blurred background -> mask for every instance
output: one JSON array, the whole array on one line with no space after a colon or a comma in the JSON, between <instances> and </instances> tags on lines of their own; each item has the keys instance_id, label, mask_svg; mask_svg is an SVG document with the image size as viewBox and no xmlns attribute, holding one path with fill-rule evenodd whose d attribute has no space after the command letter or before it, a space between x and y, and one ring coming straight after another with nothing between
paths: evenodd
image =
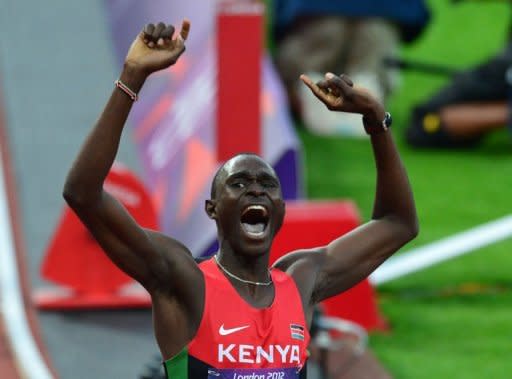
<instances>
[{"instance_id":1,"label":"blurred background","mask_svg":"<svg viewBox=\"0 0 512 379\"><path fill-rule=\"evenodd\" d=\"M409 173L420 218L421 234L398 255L511 214L512 163L507 71L512 61L508 53L511 7L510 1L464 1L430 0L422 2L423 12L413 38L404 39L404 25L389 16L385 30L377 29L380 37L389 32L389 45L374 67L384 74L355 72L367 86L379 91L393 117L392 130ZM80 145L101 110L120 71L123 53L138 31L129 21L136 2L119 0L24 2L0 0L0 87L5 125L5 144L9 149L16 189L18 219L29 280L34 290L50 286L41 274L44 257L64 209L61 193L64 177ZM512 335L511 239L505 239L451 260L376 286L378 307L390 326L386 331L370 333L368 346L393 378L461 377L466 378L510 378L512 363L506 358ZM369 141L353 128L354 121L309 116L317 111L308 109L308 99L289 86L283 72L299 69L284 51L306 55L325 25L313 7L323 3L312 1L301 16L277 30L280 12L299 10L283 1L266 1L265 46L269 58L268 63L290 100L284 100L286 116L296 135L289 140L300 152L304 187L297 191L309 199L351 199L356 205L364 222L371 216L375 178ZM36 311L42 341L60 378L137 378L158 351L152 335L151 315L148 309L124 310ZM138 174L149 187L157 186L134 135L144 114L135 114L123 138L118 160ZM193 37L205 32L195 28L194 19L202 17L213 8L208 0L192 2L188 15L168 14L165 2L155 2L150 11L138 16L148 22L161 20L178 24L184 15L192 20L190 51L201 51L203 45ZM325 31L336 43L343 28L354 27L354 20L376 18L372 13L346 15L349 26L333 22ZM140 95L149 103L158 99L166 73L154 77ZM319 63L319 74L327 63L338 74L348 59L343 62ZM183 81L203 73L192 64ZM398 13L415 2L403 1L394 8ZM306 40L284 45L295 33ZM352 66L359 67L368 62L361 54ZM323 130L314 124L319 118L331 127ZM304 70L315 73L314 58ZM360 50L370 50L371 42L361 42ZM168 83L181 83L173 76ZM305 31L312 30L309 43Z\"/></svg>"}]
</instances>

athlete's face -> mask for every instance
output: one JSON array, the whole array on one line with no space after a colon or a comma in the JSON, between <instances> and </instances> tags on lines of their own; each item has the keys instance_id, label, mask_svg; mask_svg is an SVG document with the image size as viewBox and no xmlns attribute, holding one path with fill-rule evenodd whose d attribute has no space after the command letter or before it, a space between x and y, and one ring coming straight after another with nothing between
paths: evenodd
<instances>
[{"instance_id":1,"label":"athlete's face","mask_svg":"<svg viewBox=\"0 0 512 379\"><path fill-rule=\"evenodd\" d=\"M282 224L284 216L284 204L279 181L272 167L260 158L252 155L239 155L227 162L217 184L215 198L207 202L207 211L210 217L216 220L220 239L221 246L229 245L234 251L245 254L263 254L269 251L274 237Z\"/></svg>"}]
</instances>

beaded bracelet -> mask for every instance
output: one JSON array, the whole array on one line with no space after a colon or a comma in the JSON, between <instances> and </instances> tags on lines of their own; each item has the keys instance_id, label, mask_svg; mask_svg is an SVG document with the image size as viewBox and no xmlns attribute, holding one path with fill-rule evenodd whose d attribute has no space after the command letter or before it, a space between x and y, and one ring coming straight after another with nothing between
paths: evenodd
<instances>
[{"instance_id":1,"label":"beaded bracelet","mask_svg":"<svg viewBox=\"0 0 512 379\"><path fill-rule=\"evenodd\" d=\"M138 99L138 95L125 84L121 81L120 80L116 80L114 83L117 88L118 88L125 93L130 97L132 101L137 101Z\"/></svg>"}]
</instances>

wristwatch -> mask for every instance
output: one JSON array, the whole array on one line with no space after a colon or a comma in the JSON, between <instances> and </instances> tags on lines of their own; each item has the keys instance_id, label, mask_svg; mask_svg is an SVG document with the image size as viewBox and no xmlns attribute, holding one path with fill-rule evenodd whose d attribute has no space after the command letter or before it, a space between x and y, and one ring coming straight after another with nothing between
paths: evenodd
<instances>
[{"instance_id":1,"label":"wristwatch","mask_svg":"<svg viewBox=\"0 0 512 379\"><path fill-rule=\"evenodd\" d=\"M368 120L365 115L364 117L363 115L363 125L366 132L366 133L370 135L377 134L385 132L391 127L392 123L392 118L390 113L386 111L384 119L382 120L380 124L373 121Z\"/></svg>"}]
</instances>

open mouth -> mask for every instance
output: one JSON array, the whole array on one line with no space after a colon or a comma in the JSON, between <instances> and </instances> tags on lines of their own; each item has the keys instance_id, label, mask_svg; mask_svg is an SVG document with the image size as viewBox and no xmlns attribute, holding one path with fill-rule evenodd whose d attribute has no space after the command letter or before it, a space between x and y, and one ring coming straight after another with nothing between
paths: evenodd
<instances>
[{"instance_id":1,"label":"open mouth","mask_svg":"<svg viewBox=\"0 0 512 379\"><path fill-rule=\"evenodd\" d=\"M262 237L264 234L269 220L268 213L267 209L263 206L259 205L251 205L246 207L242 213L241 220L242 227L246 234L253 238L258 237Z\"/></svg>"}]
</instances>

